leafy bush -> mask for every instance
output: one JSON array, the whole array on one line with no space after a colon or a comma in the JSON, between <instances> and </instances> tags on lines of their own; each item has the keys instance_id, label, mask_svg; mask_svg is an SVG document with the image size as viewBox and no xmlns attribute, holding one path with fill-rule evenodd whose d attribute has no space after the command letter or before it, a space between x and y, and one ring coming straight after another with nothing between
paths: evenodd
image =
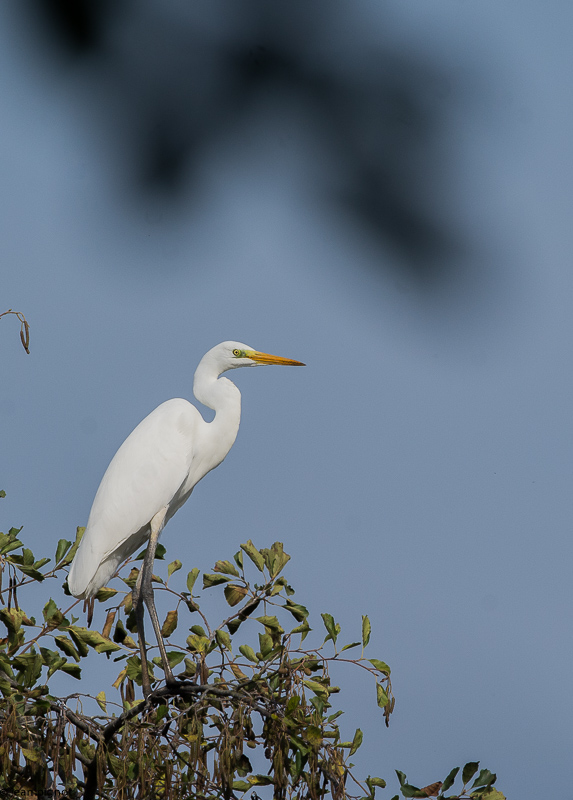
<instances>
[{"instance_id":1,"label":"leafy bush","mask_svg":"<svg viewBox=\"0 0 573 800\"><path fill-rule=\"evenodd\" d=\"M31 587L56 581L52 594L65 599L60 586L84 531L79 528L75 543L59 540L52 567L48 558L36 559L13 528L0 536L1 600L0 620L7 631L0 643L0 764L0 797L121 798L257 798L261 795L277 798L374 798L376 788L386 786L380 777L357 778L351 760L363 741L360 728L345 742L339 727L341 711L333 709L333 697L341 690L330 681L335 663L345 662L372 675L372 694L387 725L394 708L389 665L364 653L370 638L370 620L364 615L358 639L341 645L341 628L330 614L322 614L325 639L319 646L307 646L309 612L305 606L293 600L294 591L282 574L289 558L278 541L267 549L257 549L250 540L229 560L217 561L212 572L202 574L202 590L221 590L230 614L214 627L200 606L197 590L200 571L193 568L182 581L182 563L177 559L168 564L166 580L154 575L155 586L172 601L161 628L177 683L168 686L163 682L161 660L155 656L149 665L153 691L147 701L135 698L143 679L131 595L139 570L132 562L123 593L107 587L96 596L105 613L100 631L80 624L75 600L64 609L51 597L34 617L29 606L38 595ZM84 659L114 659L119 669L112 700L103 690L94 697L78 692L59 698L48 686L58 672L79 680ZM484 769L468 787L479 766L472 762L462 769L462 790L451 796L503 800L503 795L492 787L496 776ZM401 795L405 797L441 797L454 785L458 768L442 781L418 790L398 771ZM158 558L164 558L165 550L159 545ZM93 714L83 711L91 703Z\"/></svg>"}]
</instances>

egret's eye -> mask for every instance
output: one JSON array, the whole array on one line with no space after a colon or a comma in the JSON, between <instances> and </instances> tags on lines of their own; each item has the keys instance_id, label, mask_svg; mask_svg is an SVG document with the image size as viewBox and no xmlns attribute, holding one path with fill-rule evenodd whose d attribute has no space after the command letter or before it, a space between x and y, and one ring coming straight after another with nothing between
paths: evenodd
<instances>
[{"instance_id":1,"label":"egret's eye","mask_svg":"<svg viewBox=\"0 0 573 800\"><path fill-rule=\"evenodd\" d=\"M240 357L242 353L242 351L238 349L234 349L233 351L233 355L236 357Z\"/></svg>"}]
</instances>

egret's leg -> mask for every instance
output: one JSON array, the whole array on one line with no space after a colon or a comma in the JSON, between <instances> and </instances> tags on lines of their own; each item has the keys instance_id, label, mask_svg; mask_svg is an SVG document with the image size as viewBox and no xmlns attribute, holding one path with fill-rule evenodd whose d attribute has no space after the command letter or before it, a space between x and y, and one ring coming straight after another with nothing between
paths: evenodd
<instances>
[{"instance_id":1,"label":"egret's leg","mask_svg":"<svg viewBox=\"0 0 573 800\"><path fill-rule=\"evenodd\" d=\"M143 565L139 572L136 584L133 590L132 595L133 607L135 615L138 634L139 646L142 670L142 685L144 696L147 698L151 693L151 687L148 669L148 662L145 643L144 622L144 607L141 592L141 587L143 575Z\"/></svg>"},{"instance_id":2,"label":"egret's leg","mask_svg":"<svg viewBox=\"0 0 573 800\"><path fill-rule=\"evenodd\" d=\"M132 592L133 606L135 615L138 634L139 646L142 670L142 686L145 698L151 693L151 688L148 669L148 662L145 642L144 621L144 607L141 595L141 585L143 574L143 567L139 573L136 585Z\"/></svg>"},{"instance_id":3,"label":"egret's leg","mask_svg":"<svg viewBox=\"0 0 573 800\"><path fill-rule=\"evenodd\" d=\"M160 652L167 683L174 683L174 678L168 660L154 601L152 582L154 558L159 537L164 525L167 508L166 506L151 519L151 533L142 568L141 593L141 598L147 607L151 618Z\"/></svg>"}]
</instances>

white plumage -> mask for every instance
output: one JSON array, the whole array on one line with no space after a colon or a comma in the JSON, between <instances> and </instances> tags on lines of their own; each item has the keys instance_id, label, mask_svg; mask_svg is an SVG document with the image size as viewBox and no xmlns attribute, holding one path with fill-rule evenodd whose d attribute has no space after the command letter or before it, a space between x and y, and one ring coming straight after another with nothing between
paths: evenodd
<instances>
[{"instance_id":1,"label":"white plumage","mask_svg":"<svg viewBox=\"0 0 573 800\"><path fill-rule=\"evenodd\" d=\"M230 341L217 345L204 356L195 372L194 393L198 400L216 411L213 422L207 423L196 408L185 399L173 399L163 403L144 419L127 438L116 453L105 473L94 500L84 535L70 569L68 584L72 595L82 598L90 598L110 580L122 562L146 543L151 533L150 523L161 510L166 509L161 528L189 497L194 486L211 470L221 463L234 443L239 428L241 396L236 386L228 379L218 377L225 371L238 367L265 364L302 365L298 362L258 352L241 343Z\"/></svg>"}]
</instances>

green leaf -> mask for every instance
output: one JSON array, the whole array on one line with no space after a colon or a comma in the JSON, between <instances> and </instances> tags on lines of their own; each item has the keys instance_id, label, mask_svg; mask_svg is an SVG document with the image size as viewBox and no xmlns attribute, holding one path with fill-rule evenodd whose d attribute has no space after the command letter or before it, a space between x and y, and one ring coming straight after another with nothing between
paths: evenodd
<instances>
[{"instance_id":1,"label":"green leaf","mask_svg":"<svg viewBox=\"0 0 573 800\"><path fill-rule=\"evenodd\" d=\"M401 787L408 784L407 778L406 774L398 770L395 770L396 773Z\"/></svg>"},{"instance_id":2,"label":"green leaf","mask_svg":"<svg viewBox=\"0 0 573 800\"><path fill-rule=\"evenodd\" d=\"M309 614L308 609L304 606L300 604L295 603L287 598L284 606L283 607L291 613L295 620L299 622L303 622L307 618Z\"/></svg>"},{"instance_id":3,"label":"green leaf","mask_svg":"<svg viewBox=\"0 0 573 800\"><path fill-rule=\"evenodd\" d=\"M173 668L183 661L185 658L185 654L180 651L167 651L167 658L169 665Z\"/></svg>"},{"instance_id":4,"label":"green leaf","mask_svg":"<svg viewBox=\"0 0 573 800\"><path fill-rule=\"evenodd\" d=\"M224 594L228 604L232 607L236 606L240 602L242 601L248 592L248 589L244 586L228 583L224 589Z\"/></svg>"},{"instance_id":5,"label":"green leaf","mask_svg":"<svg viewBox=\"0 0 573 800\"><path fill-rule=\"evenodd\" d=\"M327 702L328 702L326 697L313 696L310 700L310 702L317 712L319 717L323 717Z\"/></svg>"},{"instance_id":6,"label":"green leaf","mask_svg":"<svg viewBox=\"0 0 573 800\"><path fill-rule=\"evenodd\" d=\"M307 728L305 736L308 742L315 747L319 747L323 741L322 731L315 725L311 725Z\"/></svg>"},{"instance_id":7,"label":"green leaf","mask_svg":"<svg viewBox=\"0 0 573 800\"><path fill-rule=\"evenodd\" d=\"M40 647L40 651L44 665L48 666L56 662L61 659L61 656L55 651L50 650L44 647ZM17 656L13 663L20 669L24 669L23 662L19 661L25 656L24 655L20 656ZM30 654L29 654L24 657L28 658Z\"/></svg>"},{"instance_id":8,"label":"green leaf","mask_svg":"<svg viewBox=\"0 0 573 800\"><path fill-rule=\"evenodd\" d=\"M7 556L6 560L10 563L14 564L24 574L39 582L44 580L45 576L36 569L33 565L33 560L31 564L26 563L26 558L29 562L29 555L32 551L25 551L28 555L16 556L17 555Z\"/></svg>"},{"instance_id":9,"label":"green leaf","mask_svg":"<svg viewBox=\"0 0 573 800\"><path fill-rule=\"evenodd\" d=\"M166 547L160 543L156 546L155 560L164 560L165 555L166 551ZM143 560L145 556L147 550L147 546L137 554L134 558L134 560Z\"/></svg>"},{"instance_id":10,"label":"green leaf","mask_svg":"<svg viewBox=\"0 0 573 800\"><path fill-rule=\"evenodd\" d=\"M64 663L59 669L64 672L79 680L81 679L81 668L76 664L69 662Z\"/></svg>"},{"instance_id":11,"label":"green leaf","mask_svg":"<svg viewBox=\"0 0 573 800\"><path fill-rule=\"evenodd\" d=\"M194 585L200 572L198 568L194 568L188 573L187 580L187 588L190 594L192 594Z\"/></svg>"},{"instance_id":12,"label":"green leaf","mask_svg":"<svg viewBox=\"0 0 573 800\"><path fill-rule=\"evenodd\" d=\"M300 697L297 695L293 695L288 699L285 709L285 716L291 716L296 709L300 706Z\"/></svg>"},{"instance_id":13,"label":"green leaf","mask_svg":"<svg viewBox=\"0 0 573 800\"><path fill-rule=\"evenodd\" d=\"M493 787L489 787L487 791L479 796L480 800L506 800L505 795ZM473 798L474 796L472 793L471 797Z\"/></svg>"},{"instance_id":14,"label":"green leaf","mask_svg":"<svg viewBox=\"0 0 573 800\"><path fill-rule=\"evenodd\" d=\"M273 778L269 776L265 775L250 775L247 779L251 787L252 786L258 786L273 785L274 783Z\"/></svg>"},{"instance_id":15,"label":"green leaf","mask_svg":"<svg viewBox=\"0 0 573 800\"><path fill-rule=\"evenodd\" d=\"M455 780L460 768L456 767L456 768L452 769L448 775L445 779L441 788L441 792L442 794L450 788L453 784Z\"/></svg>"},{"instance_id":16,"label":"green leaf","mask_svg":"<svg viewBox=\"0 0 573 800\"><path fill-rule=\"evenodd\" d=\"M107 752L106 756L108 765L111 773L113 777L117 777L122 771L123 763L123 759L116 756L109 752Z\"/></svg>"},{"instance_id":17,"label":"green leaf","mask_svg":"<svg viewBox=\"0 0 573 800\"><path fill-rule=\"evenodd\" d=\"M178 614L177 610L170 610L167 614L162 626L161 631L162 636L165 638L169 637L175 630L177 628L178 620Z\"/></svg>"},{"instance_id":18,"label":"green leaf","mask_svg":"<svg viewBox=\"0 0 573 800\"><path fill-rule=\"evenodd\" d=\"M303 682L305 686L315 693L318 697L328 697L329 693L329 689L323 684L313 680L304 680Z\"/></svg>"},{"instance_id":19,"label":"green leaf","mask_svg":"<svg viewBox=\"0 0 573 800\"><path fill-rule=\"evenodd\" d=\"M32 652L30 653L25 653L15 657L12 662L15 669L19 671L18 680L28 687L32 687L40 677L43 664L45 663L41 654ZM59 654L54 653L55 658L59 658Z\"/></svg>"},{"instance_id":20,"label":"green leaf","mask_svg":"<svg viewBox=\"0 0 573 800\"><path fill-rule=\"evenodd\" d=\"M56 551L55 560L56 565L58 565L60 561L64 556L71 546L72 544L71 542L65 539L60 539L58 542Z\"/></svg>"},{"instance_id":21,"label":"green leaf","mask_svg":"<svg viewBox=\"0 0 573 800\"><path fill-rule=\"evenodd\" d=\"M353 648L360 645L362 643L360 642L355 642L348 644L343 647L340 652Z\"/></svg>"},{"instance_id":22,"label":"green leaf","mask_svg":"<svg viewBox=\"0 0 573 800\"><path fill-rule=\"evenodd\" d=\"M114 642L135 649L137 646L134 640L128 634L121 620L117 620L112 637Z\"/></svg>"},{"instance_id":23,"label":"green leaf","mask_svg":"<svg viewBox=\"0 0 573 800\"><path fill-rule=\"evenodd\" d=\"M98 645L94 648L96 652L101 653L114 652L120 649L118 645L111 641L106 639L104 642Z\"/></svg>"},{"instance_id":24,"label":"green leaf","mask_svg":"<svg viewBox=\"0 0 573 800\"><path fill-rule=\"evenodd\" d=\"M185 658L185 654L180 651L167 651L167 660L171 668L173 668L183 661ZM154 657L152 660L153 663L160 668L163 669L163 660L159 657Z\"/></svg>"},{"instance_id":25,"label":"green leaf","mask_svg":"<svg viewBox=\"0 0 573 800\"><path fill-rule=\"evenodd\" d=\"M373 794L372 787L386 788L386 782L384 779L377 777L370 777L370 776L366 779L366 783Z\"/></svg>"},{"instance_id":26,"label":"green leaf","mask_svg":"<svg viewBox=\"0 0 573 800\"><path fill-rule=\"evenodd\" d=\"M496 774L492 773L487 769L482 769L476 779L472 785L472 789L483 786L489 786L495 783L497 777Z\"/></svg>"},{"instance_id":27,"label":"green leaf","mask_svg":"<svg viewBox=\"0 0 573 800\"><path fill-rule=\"evenodd\" d=\"M337 637L341 630L340 625L336 624L332 615L326 613L322 613L321 616L323 620L324 625L327 631L328 635L325 640L325 642L330 639L336 644Z\"/></svg>"},{"instance_id":28,"label":"green leaf","mask_svg":"<svg viewBox=\"0 0 573 800\"><path fill-rule=\"evenodd\" d=\"M86 657L89 651L87 646L80 636L76 634L72 628L68 628L68 632L76 647L81 657ZM119 621L117 625L121 624Z\"/></svg>"},{"instance_id":29,"label":"green leaf","mask_svg":"<svg viewBox=\"0 0 573 800\"><path fill-rule=\"evenodd\" d=\"M0 653L0 672L6 673L10 678L14 678L14 673L12 669L11 662L8 656L4 653Z\"/></svg>"},{"instance_id":30,"label":"green leaf","mask_svg":"<svg viewBox=\"0 0 573 800\"><path fill-rule=\"evenodd\" d=\"M184 658L185 668L183 675L186 676L195 676L197 669L197 664L192 660L188 658Z\"/></svg>"},{"instance_id":31,"label":"green leaf","mask_svg":"<svg viewBox=\"0 0 573 800\"><path fill-rule=\"evenodd\" d=\"M426 793L417 787L414 786L407 783L406 776L401 771L396 770L400 781L402 795L407 798L427 798Z\"/></svg>"},{"instance_id":32,"label":"green leaf","mask_svg":"<svg viewBox=\"0 0 573 800\"><path fill-rule=\"evenodd\" d=\"M273 597L281 593L286 587L286 580L283 578L277 578L273 584L270 592L270 596Z\"/></svg>"},{"instance_id":33,"label":"green leaf","mask_svg":"<svg viewBox=\"0 0 573 800\"><path fill-rule=\"evenodd\" d=\"M243 656L253 663L258 663L258 660L254 651L253 648L247 645L240 645L239 650Z\"/></svg>"},{"instance_id":34,"label":"green leaf","mask_svg":"<svg viewBox=\"0 0 573 800\"><path fill-rule=\"evenodd\" d=\"M10 634L14 634L19 631L25 619L27 619L25 612L20 609L11 608L10 610L4 608L0 610L0 620L4 623Z\"/></svg>"},{"instance_id":35,"label":"green leaf","mask_svg":"<svg viewBox=\"0 0 573 800\"><path fill-rule=\"evenodd\" d=\"M248 555L251 560L255 565L260 572L263 572L265 564L264 558L261 554L255 547L250 538L246 544L241 544L241 549Z\"/></svg>"},{"instance_id":36,"label":"green leaf","mask_svg":"<svg viewBox=\"0 0 573 800\"><path fill-rule=\"evenodd\" d=\"M142 668L141 661L139 657L134 655L130 657L126 660L126 668L125 666L126 675L129 679L133 680L141 686L142 680Z\"/></svg>"},{"instance_id":37,"label":"green leaf","mask_svg":"<svg viewBox=\"0 0 573 800\"><path fill-rule=\"evenodd\" d=\"M173 561L168 565L168 577L172 577L171 576L174 572L179 570L182 566L182 562L177 559Z\"/></svg>"},{"instance_id":38,"label":"green leaf","mask_svg":"<svg viewBox=\"0 0 573 800\"><path fill-rule=\"evenodd\" d=\"M213 574L203 573L203 589L218 585L222 583L225 583L231 580L229 577L217 574Z\"/></svg>"},{"instance_id":39,"label":"green leaf","mask_svg":"<svg viewBox=\"0 0 573 800\"><path fill-rule=\"evenodd\" d=\"M60 566L66 566L71 563L76 553L82 538L85 532L85 527L77 527L76 532L76 538L71 548L67 552L65 556L62 560Z\"/></svg>"},{"instance_id":40,"label":"green leaf","mask_svg":"<svg viewBox=\"0 0 573 800\"><path fill-rule=\"evenodd\" d=\"M463 767L462 776L462 780L464 787L474 775L477 771L479 767L479 762L469 762Z\"/></svg>"},{"instance_id":41,"label":"green leaf","mask_svg":"<svg viewBox=\"0 0 573 800\"><path fill-rule=\"evenodd\" d=\"M259 634L259 642L260 650L264 658L272 652L273 648L273 642L271 636L265 633L266 634Z\"/></svg>"},{"instance_id":42,"label":"green leaf","mask_svg":"<svg viewBox=\"0 0 573 800\"><path fill-rule=\"evenodd\" d=\"M6 496L6 492L4 490L0 490L0 498L5 498Z\"/></svg>"},{"instance_id":43,"label":"green leaf","mask_svg":"<svg viewBox=\"0 0 573 800\"><path fill-rule=\"evenodd\" d=\"M195 634L187 637L186 641L189 648L192 652L206 653L210 645L210 641L207 637L201 636Z\"/></svg>"},{"instance_id":44,"label":"green leaf","mask_svg":"<svg viewBox=\"0 0 573 800\"><path fill-rule=\"evenodd\" d=\"M389 666L384 662L377 659L369 659L369 663L370 663L379 671L389 676L391 671Z\"/></svg>"},{"instance_id":45,"label":"green leaf","mask_svg":"<svg viewBox=\"0 0 573 800\"><path fill-rule=\"evenodd\" d=\"M95 699L100 707L104 712L105 713L107 713L106 696L104 691L102 690L97 694Z\"/></svg>"},{"instance_id":46,"label":"green leaf","mask_svg":"<svg viewBox=\"0 0 573 800\"><path fill-rule=\"evenodd\" d=\"M82 627L74 626L70 626L68 630L77 646L77 639L94 648L97 652L102 653L116 651L120 649L119 645L102 636L98 631L92 630Z\"/></svg>"},{"instance_id":47,"label":"green leaf","mask_svg":"<svg viewBox=\"0 0 573 800\"><path fill-rule=\"evenodd\" d=\"M138 578L140 572L139 568L133 567L130 571L129 575L126 577L121 576L122 581L133 590L135 588Z\"/></svg>"},{"instance_id":48,"label":"green leaf","mask_svg":"<svg viewBox=\"0 0 573 800\"><path fill-rule=\"evenodd\" d=\"M43 763L42 751L38 750L34 750L27 748L22 747L21 750L22 754L27 762L38 763Z\"/></svg>"},{"instance_id":49,"label":"green leaf","mask_svg":"<svg viewBox=\"0 0 573 800\"><path fill-rule=\"evenodd\" d=\"M73 657L78 663L80 660L80 656L76 648L70 639L64 636L56 636L55 641L56 645L68 656Z\"/></svg>"},{"instance_id":50,"label":"green leaf","mask_svg":"<svg viewBox=\"0 0 573 800\"><path fill-rule=\"evenodd\" d=\"M389 700L388 696L386 692L382 686L378 683L376 683L377 699L377 703L379 707L384 708L388 704Z\"/></svg>"},{"instance_id":51,"label":"green leaf","mask_svg":"<svg viewBox=\"0 0 573 800\"><path fill-rule=\"evenodd\" d=\"M295 634L300 633L301 635L301 644L311 630L312 630L308 624L308 620L304 620L304 622L290 631L291 634Z\"/></svg>"},{"instance_id":52,"label":"green leaf","mask_svg":"<svg viewBox=\"0 0 573 800\"><path fill-rule=\"evenodd\" d=\"M98 602L106 602L113 597L118 593L115 589L108 587L104 587L99 590L95 596Z\"/></svg>"},{"instance_id":53,"label":"green leaf","mask_svg":"<svg viewBox=\"0 0 573 800\"><path fill-rule=\"evenodd\" d=\"M214 567L214 571L217 572L226 574L231 575L238 578L240 575L238 571L234 565L230 561L226 560L218 560Z\"/></svg>"},{"instance_id":54,"label":"green leaf","mask_svg":"<svg viewBox=\"0 0 573 800\"><path fill-rule=\"evenodd\" d=\"M349 756L352 756L358 750L362 743L363 739L363 732L358 728L355 733L349 753Z\"/></svg>"},{"instance_id":55,"label":"green leaf","mask_svg":"<svg viewBox=\"0 0 573 800\"><path fill-rule=\"evenodd\" d=\"M22 543L17 539L13 536L0 533L0 553L4 555L22 547Z\"/></svg>"},{"instance_id":56,"label":"green leaf","mask_svg":"<svg viewBox=\"0 0 573 800\"><path fill-rule=\"evenodd\" d=\"M303 758L308 755L309 749L305 742L298 736L292 734L289 738L292 746L298 750L299 754L301 754Z\"/></svg>"},{"instance_id":57,"label":"green leaf","mask_svg":"<svg viewBox=\"0 0 573 800\"><path fill-rule=\"evenodd\" d=\"M248 602L239 610L238 614L234 619L232 618L226 623L229 631L232 635L234 635L242 623L250 617L255 612L261 601L260 597Z\"/></svg>"},{"instance_id":58,"label":"green leaf","mask_svg":"<svg viewBox=\"0 0 573 800\"><path fill-rule=\"evenodd\" d=\"M371 631L371 625L368 616L362 615L362 644L365 648L369 643Z\"/></svg>"},{"instance_id":59,"label":"green leaf","mask_svg":"<svg viewBox=\"0 0 573 800\"><path fill-rule=\"evenodd\" d=\"M272 616L264 615L266 616L257 617L256 620L262 624L263 624L268 633L276 633L280 634L284 633L284 629L281 626L276 616Z\"/></svg>"},{"instance_id":60,"label":"green leaf","mask_svg":"<svg viewBox=\"0 0 573 800\"><path fill-rule=\"evenodd\" d=\"M400 789L404 797L427 797L428 795L416 786L412 786L408 781L408 779L404 773L397 769L396 774L400 783Z\"/></svg>"},{"instance_id":61,"label":"green leaf","mask_svg":"<svg viewBox=\"0 0 573 800\"><path fill-rule=\"evenodd\" d=\"M279 575L283 568L290 559L290 556L283 551L283 542L274 542L270 549L263 548L259 551L263 557L271 578L273 579Z\"/></svg>"},{"instance_id":62,"label":"green leaf","mask_svg":"<svg viewBox=\"0 0 573 800\"><path fill-rule=\"evenodd\" d=\"M231 651L231 639L228 632L218 628L215 632L215 637L218 645L230 651Z\"/></svg>"}]
</instances>

